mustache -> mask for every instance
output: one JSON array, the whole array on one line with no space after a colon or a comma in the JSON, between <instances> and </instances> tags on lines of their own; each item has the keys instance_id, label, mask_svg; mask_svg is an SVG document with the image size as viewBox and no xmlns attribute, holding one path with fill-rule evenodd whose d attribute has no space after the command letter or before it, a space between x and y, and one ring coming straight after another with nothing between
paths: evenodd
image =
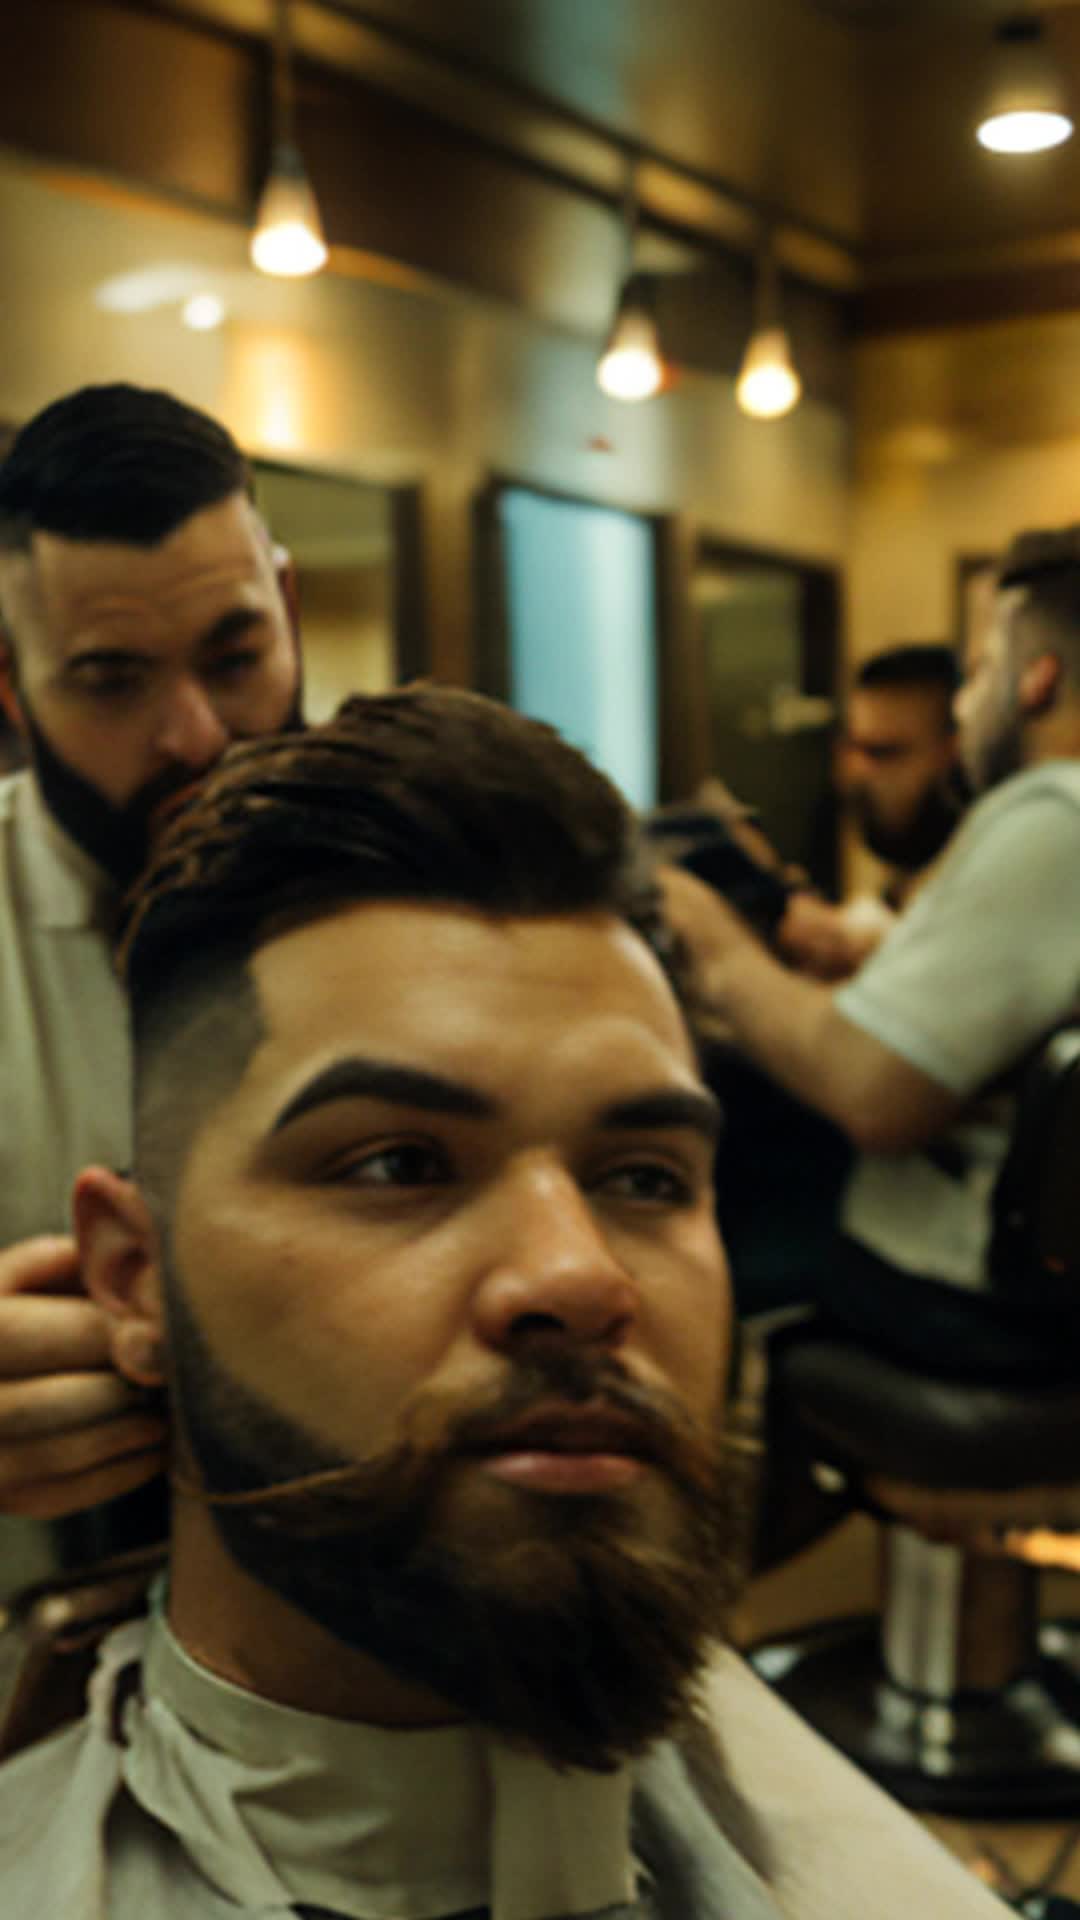
<instances>
[{"instance_id":1,"label":"mustache","mask_svg":"<svg viewBox=\"0 0 1080 1920\"><path fill-rule=\"evenodd\" d=\"M529 1423L535 1421L537 1432L547 1432L567 1410L585 1410L600 1432L608 1419L618 1438L596 1449L626 1451L656 1464L683 1492L696 1499L712 1497L716 1476L715 1435L703 1432L675 1396L631 1379L618 1361L567 1346L563 1336L533 1336L527 1361L515 1360L510 1376L479 1405L475 1395L430 1390L417 1398L403 1416L398 1440L364 1462L342 1460L310 1472L240 1489L219 1490L174 1469L171 1478L175 1489L215 1509L248 1510L263 1528L287 1531L293 1538L318 1538L351 1529L361 1510L384 1501L389 1493L404 1505L430 1498L457 1459L530 1446Z\"/></svg>"}]
</instances>

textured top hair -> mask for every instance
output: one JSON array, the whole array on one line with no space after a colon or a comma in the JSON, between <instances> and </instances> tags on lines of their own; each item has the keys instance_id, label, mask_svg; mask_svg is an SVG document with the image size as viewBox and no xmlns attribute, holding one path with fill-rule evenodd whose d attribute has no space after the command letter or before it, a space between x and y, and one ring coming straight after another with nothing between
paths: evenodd
<instances>
[{"instance_id":1,"label":"textured top hair","mask_svg":"<svg viewBox=\"0 0 1080 1920\"><path fill-rule=\"evenodd\" d=\"M943 643L909 643L892 647L864 660L856 675L854 685L859 689L924 688L937 691L950 700L960 685L961 673L959 662L953 648Z\"/></svg>"},{"instance_id":2,"label":"textured top hair","mask_svg":"<svg viewBox=\"0 0 1080 1920\"><path fill-rule=\"evenodd\" d=\"M113 541L145 547L155 546L196 512L252 487L248 464L228 432L208 415L165 392L119 383L81 388L46 407L20 430L0 466L0 549L27 551L39 530L79 540Z\"/></svg>"},{"instance_id":3,"label":"textured top hair","mask_svg":"<svg viewBox=\"0 0 1080 1920\"><path fill-rule=\"evenodd\" d=\"M301 734L243 743L230 750L168 827L132 900L121 951L138 1037L182 982L247 957L269 938L351 904L398 900L423 901L524 916L594 909L613 912L631 923L667 962L666 943L656 890L645 868L635 818L615 786L551 728L470 691L419 684L387 695L351 698L332 721Z\"/></svg>"}]
</instances>

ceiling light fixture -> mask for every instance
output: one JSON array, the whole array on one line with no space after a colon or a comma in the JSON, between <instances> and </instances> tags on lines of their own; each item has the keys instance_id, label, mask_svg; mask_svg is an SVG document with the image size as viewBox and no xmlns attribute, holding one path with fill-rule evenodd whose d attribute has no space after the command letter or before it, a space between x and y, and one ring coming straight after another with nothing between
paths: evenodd
<instances>
[{"instance_id":1,"label":"ceiling light fixture","mask_svg":"<svg viewBox=\"0 0 1080 1920\"><path fill-rule=\"evenodd\" d=\"M656 395L664 382L664 369L655 314L654 284L648 276L633 272L622 284L611 330L596 370L597 385L610 397L626 402L638 402Z\"/></svg>"},{"instance_id":2,"label":"ceiling light fixture","mask_svg":"<svg viewBox=\"0 0 1080 1920\"><path fill-rule=\"evenodd\" d=\"M295 117L289 10L289 0L274 0L272 95L272 123L273 145L271 166L259 200L251 243L251 260L261 272L280 277L302 277L319 271L326 263L328 254L317 204L295 138Z\"/></svg>"},{"instance_id":3,"label":"ceiling light fixture","mask_svg":"<svg viewBox=\"0 0 1080 1920\"><path fill-rule=\"evenodd\" d=\"M781 321L778 283L772 247L766 243L759 251L754 300L754 327L744 353L736 380L735 393L738 406L748 416L760 420L781 418L793 410L802 396L802 382L794 365L788 335Z\"/></svg>"},{"instance_id":4,"label":"ceiling light fixture","mask_svg":"<svg viewBox=\"0 0 1080 1920\"><path fill-rule=\"evenodd\" d=\"M1061 144L1071 136L1073 128L1062 75L1047 46L1042 23L1033 13L1004 19L996 28L994 69L983 115L975 131L979 144L993 152L1009 154L1040 152Z\"/></svg>"},{"instance_id":5,"label":"ceiling light fixture","mask_svg":"<svg viewBox=\"0 0 1080 1920\"><path fill-rule=\"evenodd\" d=\"M619 293L611 329L596 368L597 383L608 396L624 402L639 402L654 396L664 384L665 371L655 311L655 284L653 278L633 269L637 216L633 157L628 158L623 204L622 231L623 260Z\"/></svg>"}]
</instances>

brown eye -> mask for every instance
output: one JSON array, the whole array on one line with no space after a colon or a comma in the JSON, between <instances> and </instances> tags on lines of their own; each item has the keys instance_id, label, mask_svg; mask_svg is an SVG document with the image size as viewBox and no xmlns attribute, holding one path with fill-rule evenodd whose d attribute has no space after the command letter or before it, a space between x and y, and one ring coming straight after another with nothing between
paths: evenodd
<instances>
[{"instance_id":1,"label":"brown eye","mask_svg":"<svg viewBox=\"0 0 1080 1920\"><path fill-rule=\"evenodd\" d=\"M639 1160L620 1165L604 1174L597 1183L604 1194L630 1203L671 1208L690 1205L695 1198L695 1189L688 1178L665 1162Z\"/></svg>"},{"instance_id":2,"label":"brown eye","mask_svg":"<svg viewBox=\"0 0 1080 1920\"><path fill-rule=\"evenodd\" d=\"M415 1142L390 1143L352 1157L334 1168L328 1177L331 1182L357 1187L378 1188L417 1188L445 1184L451 1176L449 1161L441 1150L427 1143Z\"/></svg>"}]
</instances>

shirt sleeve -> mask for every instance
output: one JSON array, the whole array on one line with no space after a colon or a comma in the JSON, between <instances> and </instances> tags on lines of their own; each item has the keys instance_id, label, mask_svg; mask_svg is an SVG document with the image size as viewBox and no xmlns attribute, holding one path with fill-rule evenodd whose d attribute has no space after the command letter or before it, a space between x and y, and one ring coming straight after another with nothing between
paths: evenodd
<instances>
[{"instance_id":1,"label":"shirt sleeve","mask_svg":"<svg viewBox=\"0 0 1080 1920\"><path fill-rule=\"evenodd\" d=\"M1080 810L1068 796L1044 785L997 806L980 822L976 807L934 879L855 978L838 991L835 1003L844 1016L958 1097L967 1098L1018 1060L1080 997Z\"/></svg>"}]
</instances>

